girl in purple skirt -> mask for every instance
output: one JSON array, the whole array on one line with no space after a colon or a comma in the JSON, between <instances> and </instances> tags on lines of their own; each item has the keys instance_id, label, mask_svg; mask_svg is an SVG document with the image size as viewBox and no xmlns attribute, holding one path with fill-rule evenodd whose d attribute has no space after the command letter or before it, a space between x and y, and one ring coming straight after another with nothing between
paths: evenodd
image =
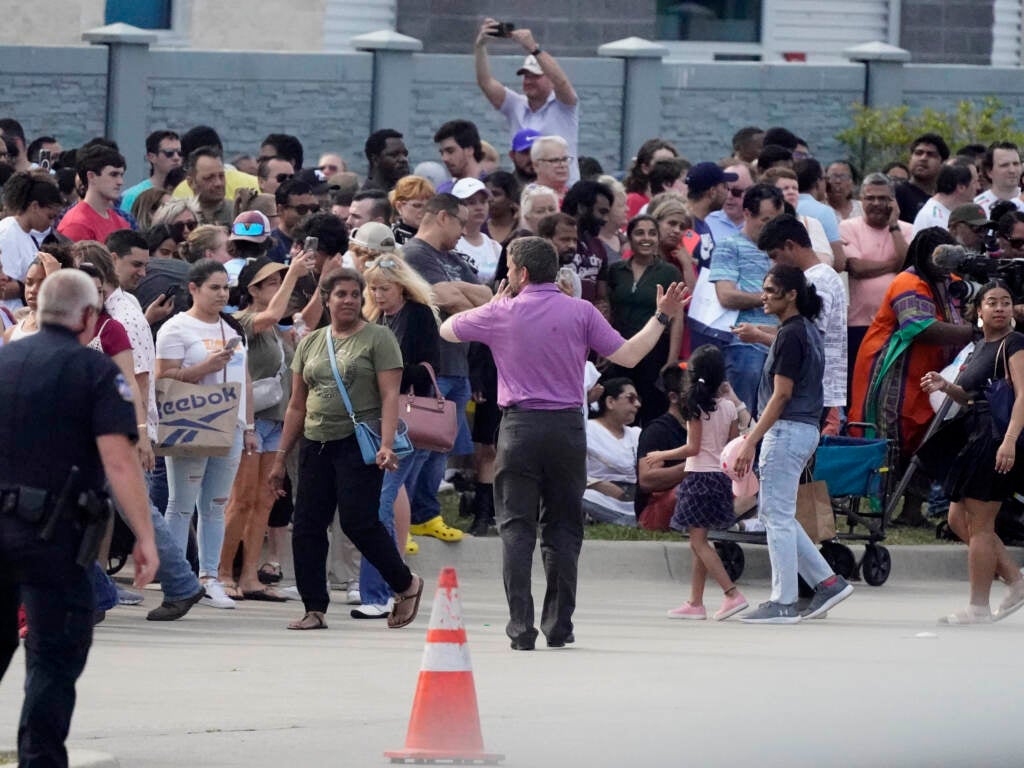
<instances>
[{"instance_id":1,"label":"girl in purple skirt","mask_svg":"<svg viewBox=\"0 0 1024 768\"><path fill-rule=\"evenodd\" d=\"M721 351L716 346L704 345L695 350L689 359L680 400L681 415L686 420L687 444L673 450L650 452L643 460L655 467L668 460L686 460L686 475L678 487L676 508L670 524L673 529L688 532L692 555L692 578L690 599L677 608L668 611L668 618L702 620L708 617L703 602L704 586L709 575L720 585L725 595L724 603L712 618L721 621L745 609L748 603L729 577L716 551L707 538L708 529L725 530L734 524L732 481L721 471L721 450L728 442L738 436L737 409L733 401L721 395L725 378L725 363Z\"/></svg>"}]
</instances>

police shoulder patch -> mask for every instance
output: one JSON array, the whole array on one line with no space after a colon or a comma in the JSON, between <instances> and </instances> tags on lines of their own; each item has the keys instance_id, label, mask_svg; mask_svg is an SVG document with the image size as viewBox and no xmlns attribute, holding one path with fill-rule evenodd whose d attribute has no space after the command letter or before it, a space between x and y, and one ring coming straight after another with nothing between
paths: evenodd
<instances>
[{"instance_id":1,"label":"police shoulder patch","mask_svg":"<svg viewBox=\"0 0 1024 768\"><path fill-rule=\"evenodd\" d=\"M115 386L119 394L124 401L129 403L133 402L133 397L131 388L125 377L122 373L118 373L115 378Z\"/></svg>"}]
</instances>

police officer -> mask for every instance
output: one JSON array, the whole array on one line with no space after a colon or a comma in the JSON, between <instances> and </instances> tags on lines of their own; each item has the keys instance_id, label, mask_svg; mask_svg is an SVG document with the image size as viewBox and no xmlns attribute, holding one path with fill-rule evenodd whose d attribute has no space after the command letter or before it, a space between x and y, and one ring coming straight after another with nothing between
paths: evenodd
<instances>
[{"instance_id":1,"label":"police officer","mask_svg":"<svg viewBox=\"0 0 1024 768\"><path fill-rule=\"evenodd\" d=\"M48 277L39 292L37 317L41 331L30 337L0 348L0 680L18 646L18 602L25 606L29 628L26 644L26 685L18 735L19 767L67 766L65 743L74 707L76 681L84 668L92 638L94 599L88 572L81 564L96 559L88 544L100 523L105 527L107 507L102 492L105 475L138 539L133 552L136 588L151 582L158 564L144 481L134 444L137 434L130 389L116 366L106 356L82 346L91 338L102 306L93 280L79 270L64 269Z\"/></svg>"}]
</instances>

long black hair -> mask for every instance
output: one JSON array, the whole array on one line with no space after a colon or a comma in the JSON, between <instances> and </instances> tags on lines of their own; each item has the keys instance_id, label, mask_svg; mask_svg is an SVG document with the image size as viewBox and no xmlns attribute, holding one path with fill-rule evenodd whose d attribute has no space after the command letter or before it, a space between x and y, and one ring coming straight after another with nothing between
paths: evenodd
<instances>
[{"instance_id":1,"label":"long black hair","mask_svg":"<svg viewBox=\"0 0 1024 768\"><path fill-rule=\"evenodd\" d=\"M718 347L706 343L694 350L688 361L680 399L680 412L683 418L688 421L706 416L717 409L716 398L726 375L724 356Z\"/></svg>"},{"instance_id":2,"label":"long black hair","mask_svg":"<svg viewBox=\"0 0 1024 768\"><path fill-rule=\"evenodd\" d=\"M813 321L821 314L823 303L814 286L808 283L802 270L794 266L775 264L768 272L767 277L771 277L774 284L784 293L791 291L796 291L796 306L799 313L804 317Z\"/></svg>"}]
</instances>

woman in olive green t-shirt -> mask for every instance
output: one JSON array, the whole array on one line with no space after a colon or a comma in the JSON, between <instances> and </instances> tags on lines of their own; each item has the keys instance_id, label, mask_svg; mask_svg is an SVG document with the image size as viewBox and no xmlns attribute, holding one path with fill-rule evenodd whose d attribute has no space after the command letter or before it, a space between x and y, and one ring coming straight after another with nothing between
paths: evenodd
<instances>
[{"instance_id":1,"label":"woman in olive green t-shirt","mask_svg":"<svg viewBox=\"0 0 1024 768\"><path fill-rule=\"evenodd\" d=\"M296 442L300 442L299 471L292 540L297 585L306 610L303 618L288 625L291 630L326 629L325 614L329 601L326 583L327 532L337 507L342 530L385 579L397 596L387 625L393 628L406 626L415 618L423 588L423 579L413 574L402 560L394 540L377 514L384 470L394 470L399 465L392 447L398 418L398 402L403 363L398 343L388 328L368 323L361 317L364 281L356 271L342 268L331 273L322 280L319 291L330 315L331 324L310 334L299 343L292 364L292 393L285 416L283 436L270 476L271 488L282 495L286 455ZM382 441L375 464L364 463L354 432L354 425L341 397L328 356L328 348L334 356L357 421L380 421Z\"/></svg>"}]
</instances>

